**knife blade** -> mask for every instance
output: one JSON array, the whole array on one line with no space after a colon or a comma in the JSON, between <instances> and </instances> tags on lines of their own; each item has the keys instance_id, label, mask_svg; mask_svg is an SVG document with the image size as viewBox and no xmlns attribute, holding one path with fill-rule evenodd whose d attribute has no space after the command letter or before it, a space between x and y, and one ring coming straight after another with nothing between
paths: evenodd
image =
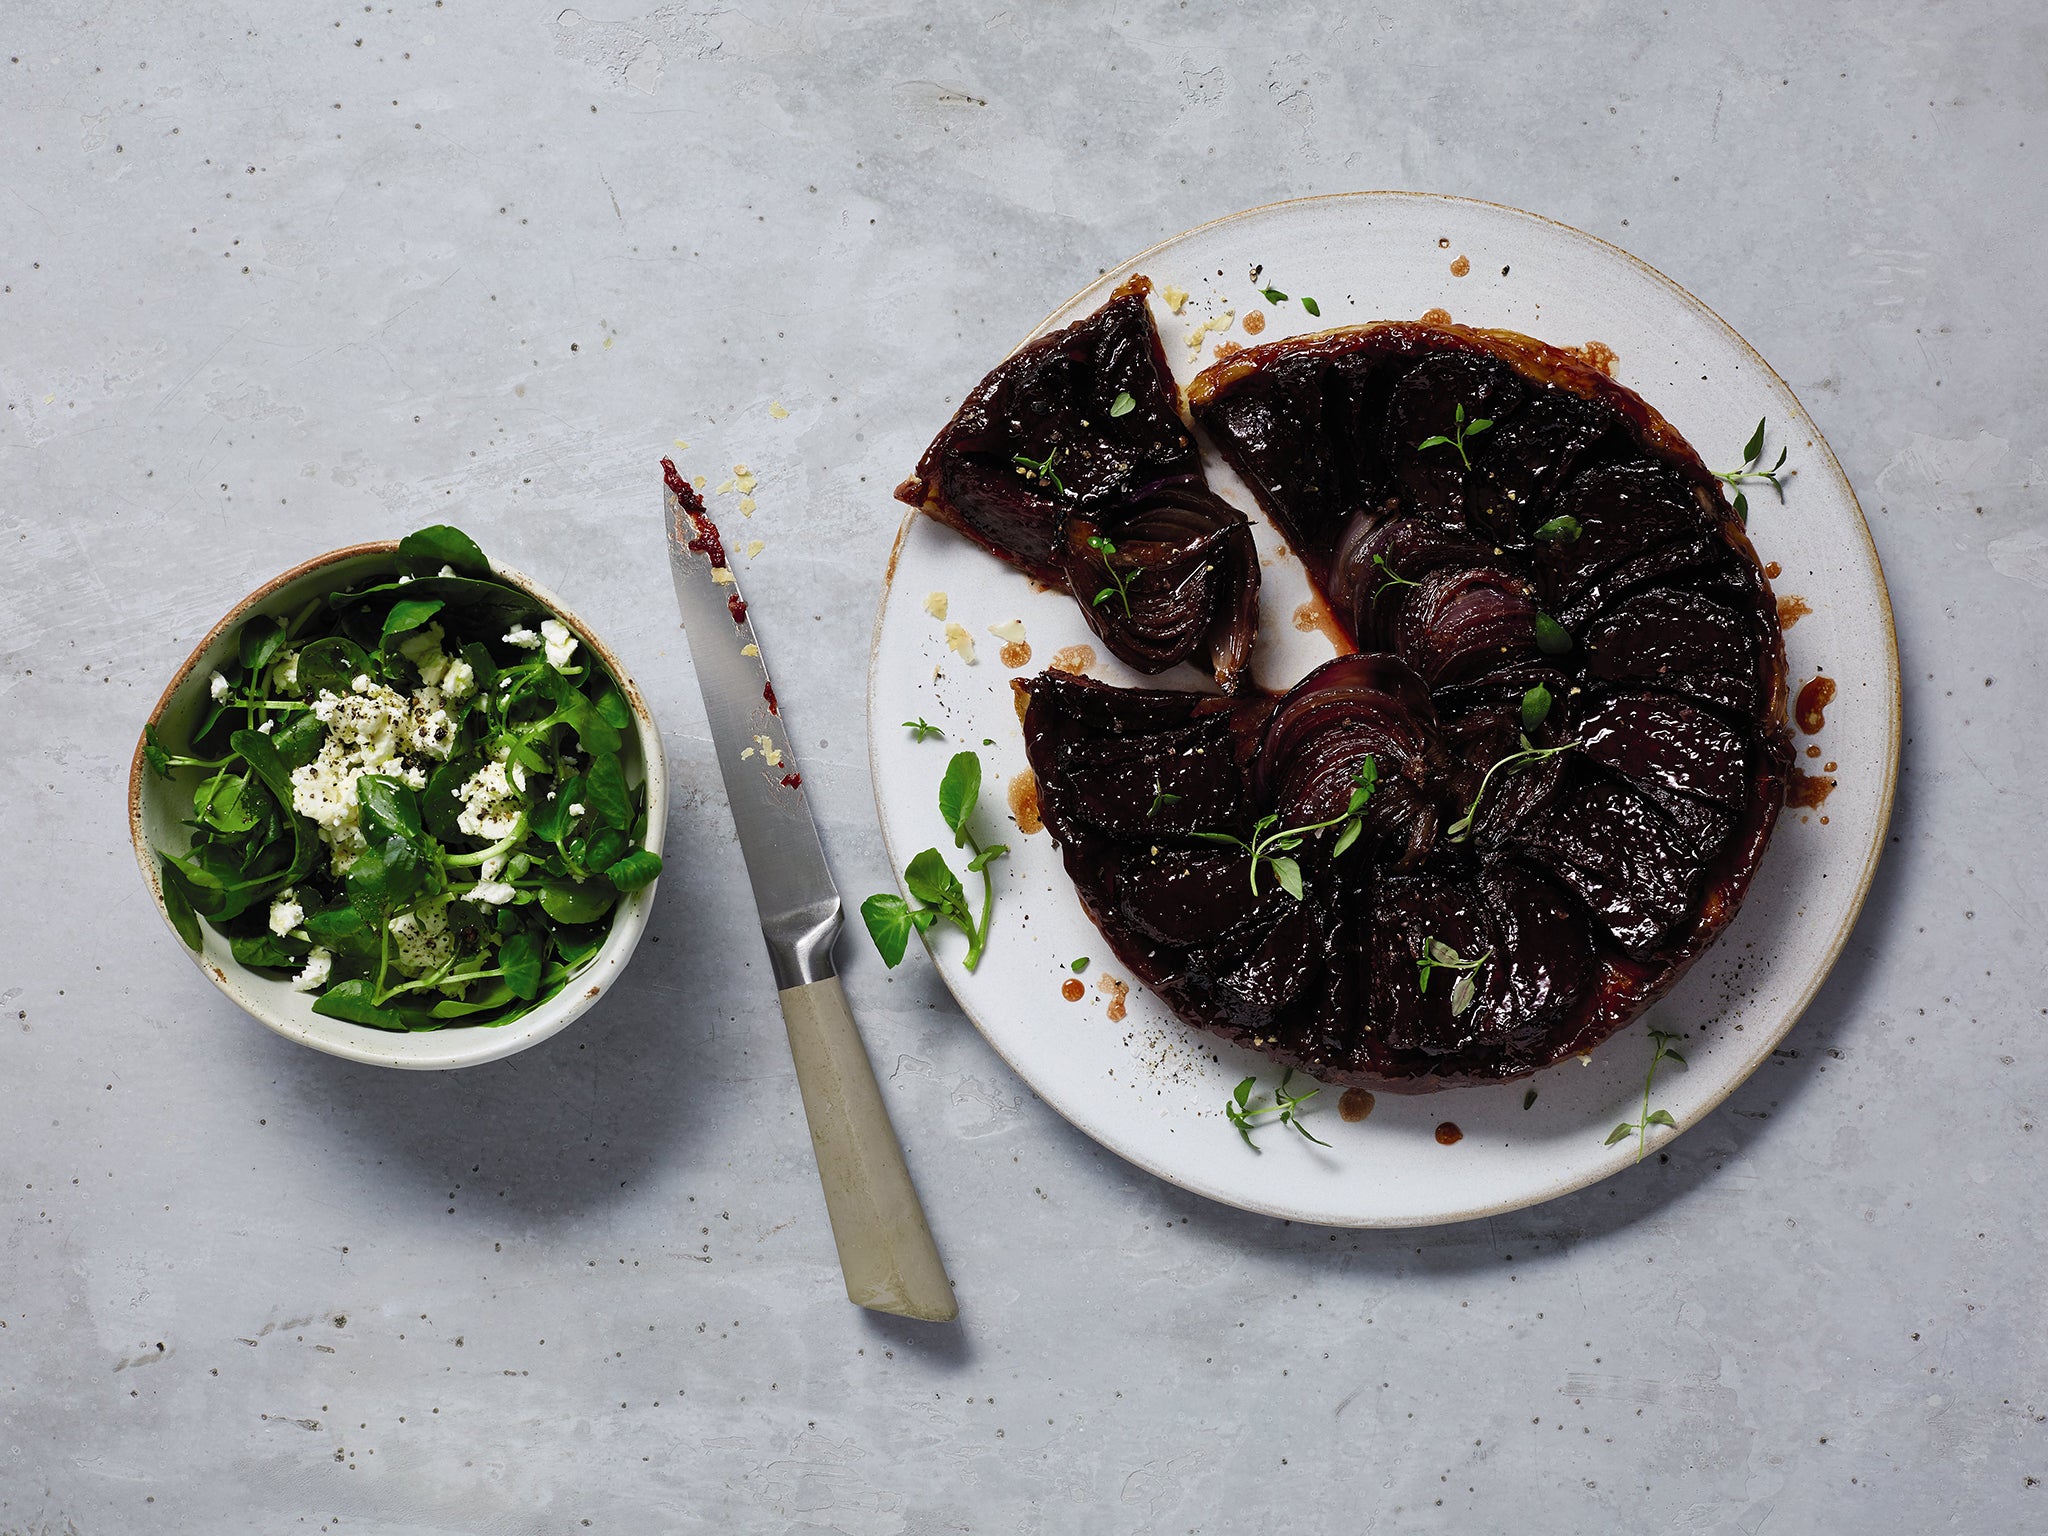
<instances>
[{"instance_id":1,"label":"knife blade","mask_svg":"<svg viewBox=\"0 0 2048 1536\"><path fill-rule=\"evenodd\" d=\"M690 483L664 458L666 530L674 589L773 972L849 1299L865 1308L939 1322L957 1316L956 1303L835 968L832 952L843 922L843 905L823 854L788 731L735 574L730 568L719 531Z\"/></svg>"}]
</instances>

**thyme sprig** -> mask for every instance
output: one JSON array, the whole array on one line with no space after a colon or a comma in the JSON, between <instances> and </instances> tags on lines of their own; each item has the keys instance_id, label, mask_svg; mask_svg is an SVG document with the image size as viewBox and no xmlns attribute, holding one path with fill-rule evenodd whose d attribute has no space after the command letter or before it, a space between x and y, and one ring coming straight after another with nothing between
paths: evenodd
<instances>
[{"instance_id":1,"label":"thyme sprig","mask_svg":"<svg viewBox=\"0 0 2048 1536\"><path fill-rule=\"evenodd\" d=\"M1504 769L1512 770L1525 764L1540 761L1583 746L1583 741L1575 740L1551 747L1537 748L1524 733L1518 737L1521 749L1498 760L1490 766L1483 778L1479 789L1462 817L1447 829L1446 836L1452 842L1463 841L1469 837L1478 810L1493 777ZM1529 707L1526 695L1525 708Z\"/></svg>"},{"instance_id":2,"label":"thyme sprig","mask_svg":"<svg viewBox=\"0 0 2048 1536\"><path fill-rule=\"evenodd\" d=\"M1344 813L1317 823L1294 827L1280 827L1278 813L1269 813L1256 821L1250 842L1226 832L1195 832L1196 837L1245 849L1250 857L1250 878L1253 895L1258 894L1260 864L1268 865L1280 887L1296 900L1302 901L1304 888L1298 862L1292 856L1306 837L1334 826L1342 826L1330 853L1333 859L1341 855L1356 841L1361 829L1361 812L1375 791L1377 779L1376 760L1368 754L1353 775L1351 794Z\"/></svg>"},{"instance_id":3,"label":"thyme sprig","mask_svg":"<svg viewBox=\"0 0 2048 1536\"><path fill-rule=\"evenodd\" d=\"M1454 436L1434 435L1417 444L1418 451L1440 446L1454 447L1467 471L1472 467L1466 446L1469 439L1488 430L1494 424L1490 418L1478 417L1468 421L1463 403L1455 405L1454 418Z\"/></svg>"},{"instance_id":4,"label":"thyme sprig","mask_svg":"<svg viewBox=\"0 0 2048 1536\"><path fill-rule=\"evenodd\" d=\"M1667 1061L1675 1061L1681 1068L1688 1065L1685 1056L1671 1046L1671 1042L1684 1038L1681 1033L1662 1031L1651 1027L1648 1032L1655 1048L1646 1075L1641 1112L1637 1120L1619 1123L1606 1139L1604 1145L1612 1146L1635 1134L1639 1142L1637 1162L1641 1162L1646 1152L1648 1126L1656 1125L1677 1129L1675 1118L1665 1109L1652 1110L1649 1106L1651 1091L1660 1065Z\"/></svg>"},{"instance_id":5,"label":"thyme sprig","mask_svg":"<svg viewBox=\"0 0 2048 1536\"><path fill-rule=\"evenodd\" d=\"M1424 937L1418 962L1420 972L1419 991L1426 993L1434 972L1439 969L1454 971L1460 973L1449 998L1453 1017L1462 1016L1470 1007L1476 994L1477 972L1491 957L1491 949L1476 958L1466 959L1454 948L1433 937Z\"/></svg>"},{"instance_id":6,"label":"thyme sprig","mask_svg":"<svg viewBox=\"0 0 2048 1536\"><path fill-rule=\"evenodd\" d=\"M1022 453L1013 455L1013 462L1018 468L1019 474L1035 480L1042 486L1050 486L1056 493L1065 494L1066 488L1053 467L1063 451L1058 446L1048 452L1043 459L1035 460Z\"/></svg>"},{"instance_id":7,"label":"thyme sprig","mask_svg":"<svg viewBox=\"0 0 2048 1536\"><path fill-rule=\"evenodd\" d=\"M1760 418L1758 425L1745 447L1743 464L1735 470L1714 473L1716 478L1735 489L1733 504L1736 514L1746 526L1748 514L1747 494L1740 488L1746 483L1760 481L1769 483L1777 492L1782 505L1784 498L1783 478L1796 471L1783 471L1789 449L1783 447L1777 460L1768 470L1761 468L1766 430L1767 418Z\"/></svg>"},{"instance_id":8,"label":"thyme sprig","mask_svg":"<svg viewBox=\"0 0 2048 1536\"><path fill-rule=\"evenodd\" d=\"M928 736L943 739L945 734L941 728L931 724L921 716L914 720L907 720L902 723L904 728L912 732L917 743L922 744Z\"/></svg>"},{"instance_id":9,"label":"thyme sprig","mask_svg":"<svg viewBox=\"0 0 2048 1536\"><path fill-rule=\"evenodd\" d=\"M1248 1076L1239 1082L1225 1105L1225 1113L1247 1146L1256 1152L1263 1151L1252 1139L1251 1132L1264 1125L1275 1123L1290 1127L1314 1144L1326 1147L1330 1145L1314 1135L1300 1122L1301 1106L1319 1094L1320 1088L1314 1088L1303 1094L1290 1094L1288 1089L1293 1069L1288 1069L1274 1090L1272 1104L1262 1104L1254 1094L1257 1078Z\"/></svg>"}]
</instances>

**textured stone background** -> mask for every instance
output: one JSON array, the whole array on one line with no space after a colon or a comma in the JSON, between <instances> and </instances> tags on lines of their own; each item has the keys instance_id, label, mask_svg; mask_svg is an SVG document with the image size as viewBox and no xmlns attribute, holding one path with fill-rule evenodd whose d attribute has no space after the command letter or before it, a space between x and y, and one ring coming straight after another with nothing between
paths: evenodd
<instances>
[{"instance_id":1,"label":"textured stone background","mask_svg":"<svg viewBox=\"0 0 2048 1536\"><path fill-rule=\"evenodd\" d=\"M2048 1524L2041 1167L2044 1055L2041 633L2048 590L2041 307L2048 33L2035 6L1171 5L670 5L636 16L459 0L315 6L12 1L0 27L0 1144L0 1532L1168 1532L1222 1530L2016 1531ZM854 996L964 1303L958 1328L895 1326L844 1304L773 1004L655 542L653 458L683 437L693 470L749 461L761 475L759 619L845 888L882 885L860 710L867 630L895 515L885 495L966 383L1089 274L1194 221L1284 196L1364 187L1439 189L1530 207L1620 242L1690 287L1762 348L1826 429L1868 511L1897 601L1909 735L1892 845L1851 948L1785 1052L1663 1161L1524 1214L1407 1236L1304 1230L1214 1207L1119 1164L1045 1111L965 1025L922 963L888 979L862 943L844 947ZM465 1074L417 1077L346 1065L272 1038L202 983L147 903L126 842L121 787L139 719L196 634L248 587L312 551L448 517L566 594L621 648L666 723L678 788L655 935L608 1004L547 1047Z\"/></svg>"}]
</instances>

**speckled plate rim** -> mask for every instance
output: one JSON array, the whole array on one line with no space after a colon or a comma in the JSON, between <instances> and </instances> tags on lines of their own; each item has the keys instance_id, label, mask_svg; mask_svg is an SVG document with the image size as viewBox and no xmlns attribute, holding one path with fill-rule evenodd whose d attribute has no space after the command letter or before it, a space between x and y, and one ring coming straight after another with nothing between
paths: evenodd
<instances>
[{"instance_id":1,"label":"speckled plate rim","mask_svg":"<svg viewBox=\"0 0 2048 1536\"><path fill-rule=\"evenodd\" d=\"M1797 408L1827 475L1852 509L1884 636L1885 743L1873 825L1854 891L1803 987L1787 1005L1775 1027L1758 1033L1719 1088L1687 1108L1662 1146L1702 1121L1748 1080L1797 1023L1832 972L1862 912L1884 848L1895 800L1902 727L1902 698L1897 636L1888 585L1861 503L1826 438L1792 388L1745 338L1689 290L1622 247L1576 227L1511 205L1448 194L1382 189L1284 199L1221 216L1164 238L1092 279L1058 305L1016 345L1021 347L1046 332L1084 297L1107 290L1176 246L1218 227L1306 205L1398 201L1478 208L1537 223L1617 257L1725 335ZM1425 1219L1357 1219L1333 1222L1328 1214L1292 1206L1283 1199L1247 1203L1193 1178L1078 1115L1062 1095L1026 1073L956 984L951 965L935 966L956 1003L1005 1063L1064 1119L1110 1151L1173 1185L1227 1205L1284 1220L1365 1228L1410 1229L1474 1220L1538 1205L1598 1183L1634 1165L1625 1148L1587 1170L1568 1174L1534 1191L1433 1214ZM900 867L881 793L882 775L874 717L883 632L903 548L921 513L913 507L903 515L891 545L871 633L868 675L869 757L876 811L891 869Z\"/></svg>"},{"instance_id":2,"label":"speckled plate rim","mask_svg":"<svg viewBox=\"0 0 2048 1536\"><path fill-rule=\"evenodd\" d=\"M171 922L154 853L144 829L143 798L147 776L143 734L138 732L128 775L127 808L132 847L153 902L182 952L232 1002L273 1032L302 1045L359 1063L410 1070L451 1070L508 1057L550 1038L594 1006L627 964L648 921L658 880L626 897L599 953L554 997L508 1025L444 1030L399 1036L313 1015L319 1023L311 1027L278 1017L236 964L187 947ZM493 577L520 590L567 624L596 653L618 684L633 714L648 795L648 846L658 853L664 848L667 811L665 755L658 726L638 687L611 649L549 589L514 568L490 561ZM287 589L343 562L393 556L399 542L385 539L341 547L299 562L242 598L202 637L166 684L145 722L156 726L218 644L267 601ZM421 1056L395 1052L397 1040L471 1041L476 1048Z\"/></svg>"}]
</instances>

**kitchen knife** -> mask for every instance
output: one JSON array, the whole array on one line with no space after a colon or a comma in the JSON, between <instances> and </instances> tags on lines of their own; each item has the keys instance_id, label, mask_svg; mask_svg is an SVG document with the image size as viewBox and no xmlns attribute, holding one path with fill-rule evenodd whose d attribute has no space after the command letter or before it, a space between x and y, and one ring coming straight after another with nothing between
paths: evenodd
<instances>
[{"instance_id":1,"label":"kitchen knife","mask_svg":"<svg viewBox=\"0 0 2048 1536\"><path fill-rule=\"evenodd\" d=\"M666 523L673 583L772 967L848 1297L862 1308L942 1322L957 1316L956 1303L836 971L832 953L843 921L841 899L826 865L788 731L719 533L695 491L664 458Z\"/></svg>"}]
</instances>

